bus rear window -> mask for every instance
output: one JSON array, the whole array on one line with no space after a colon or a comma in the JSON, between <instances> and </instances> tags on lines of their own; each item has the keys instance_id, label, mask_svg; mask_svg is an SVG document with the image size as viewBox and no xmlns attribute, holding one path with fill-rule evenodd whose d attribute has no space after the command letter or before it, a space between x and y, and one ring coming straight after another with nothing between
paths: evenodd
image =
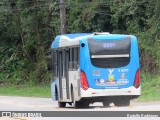
<instances>
[{"instance_id":1,"label":"bus rear window","mask_svg":"<svg viewBox=\"0 0 160 120\"><path fill-rule=\"evenodd\" d=\"M126 39L120 40L104 40L102 41L98 40L88 39L88 42L90 54L91 62L93 66L103 68L116 68L125 66L129 64L130 60L130 54L131 38L129 37L124 38Z\"/></svg>"}]
</instances>

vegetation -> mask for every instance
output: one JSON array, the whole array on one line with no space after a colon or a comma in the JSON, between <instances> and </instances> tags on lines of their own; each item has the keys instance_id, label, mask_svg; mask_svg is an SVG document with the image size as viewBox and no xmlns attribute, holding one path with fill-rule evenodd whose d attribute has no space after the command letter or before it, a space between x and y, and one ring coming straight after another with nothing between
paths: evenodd
<instances>
[{"instance_id":1,"label":"vegetation","mask_svg":"<svg viewBox=\"0 0 160 120\"><path fill-rule=\"evenodd\" d=\"M160 76L158 75L152 75L144 73L142 73L141 76L141 85L142 89L141 91L141 95L138 99L138 101L160 101L160 91L159 93L160 87Z\"/></svg>"},{"instance_id":2,"label":"vegetation","mask_svg":"<svg viewBox=\"0 0 160 120\"><path fill-rule=\"evenodd\" d=\"M45 85L41 86L37 86L33 85L35 86L23 85L13 85L9 86L1 86L0 89L0 95L9 96L21 96L36 97L51 97L50 88L50 86L49 85L43 86Z\"/></svg>"},{"instance_id":3,"label":"vegetation","mask_svg":"<svg viewBox=\"0 0 160 120\"><path fill-rule=\"evenodd\" d=\"M1 86L6 85L20 85L24 84L31 85L44 85L50 83L50 74L47 68L50 60L50 47L51 43L56 35L60 33L60 25L58 0L1 0L0 3L0 82ZM149 76L157 76L152 80L159 83L160 79L159 75L160 73L160 14L160 4L159 0L92 0L66 0L67 33L82 32L109 31L110 33L114 33L133 34L137 36L139 41L140 56L141 60L142 82L144 88L146 83L148 86L152 78L144 77L145 75L152 74Z\"/></svg>"}]
</instances>

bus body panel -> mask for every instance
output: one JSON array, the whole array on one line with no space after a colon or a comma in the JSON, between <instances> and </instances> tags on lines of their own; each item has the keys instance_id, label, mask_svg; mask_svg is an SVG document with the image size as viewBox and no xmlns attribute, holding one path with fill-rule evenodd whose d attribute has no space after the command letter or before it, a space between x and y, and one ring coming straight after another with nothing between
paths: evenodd
<instances>
[{"instance_id":1,"label":"bus body panel","mask_svg":"<svg viewBox=\"0 0 160 120\"><path fill-rule=\"evenodd\" d=\"M80 98L79 99L80 95L79 94L80 90L79 92L80 88L80 82L79 69L75 71L69 71L70 85L70 92L71 94L71 89L73 89L74 93L75 100L79 100ZM71 95L70 94L70 96L71 96ZM71 101L71 98L70 99Z\"/></svg>"}]
</instances>

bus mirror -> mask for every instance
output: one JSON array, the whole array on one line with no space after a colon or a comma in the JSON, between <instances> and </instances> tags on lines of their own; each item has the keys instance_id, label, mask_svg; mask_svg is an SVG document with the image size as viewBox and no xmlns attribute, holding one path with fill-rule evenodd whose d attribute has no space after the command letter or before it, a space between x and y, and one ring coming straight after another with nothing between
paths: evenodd
<instances>
[{"instance_id":1,"label":"bus mirror","mask_svg":"<svg viewBox=\"0 0 160 120\"><path fill-rule=\"evenodd\" d=\"M83 43L82 42L81 47L84 47L86 45Z\"/></svg>"}]
</instances>

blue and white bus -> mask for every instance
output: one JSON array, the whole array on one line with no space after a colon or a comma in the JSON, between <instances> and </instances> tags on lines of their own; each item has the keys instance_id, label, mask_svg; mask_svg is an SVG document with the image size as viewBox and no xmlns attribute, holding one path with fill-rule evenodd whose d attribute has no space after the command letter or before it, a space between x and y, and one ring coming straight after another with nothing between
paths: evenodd
<instances>
[{"instance_id":1,"label":"blue and white bus","mask_svg":"<svg viewBox=\"0 0 160 120\"><path fill-rule=\"evenodd\" d=\"M66 103L68 103L76 108L89 106L90 103L98 102L102 102L104 106L109 106L111 102L118 106L130 106L130 100L136 98L140 95L140 68L139 61L138 44L137 39L134 35L111 34L103 32L105 33L81 33L60 35L56 37L51 46L52 50L52 73L51 92L53 100L58 100L59 107L66 107Z\"/></svg>"}]
</instances>

